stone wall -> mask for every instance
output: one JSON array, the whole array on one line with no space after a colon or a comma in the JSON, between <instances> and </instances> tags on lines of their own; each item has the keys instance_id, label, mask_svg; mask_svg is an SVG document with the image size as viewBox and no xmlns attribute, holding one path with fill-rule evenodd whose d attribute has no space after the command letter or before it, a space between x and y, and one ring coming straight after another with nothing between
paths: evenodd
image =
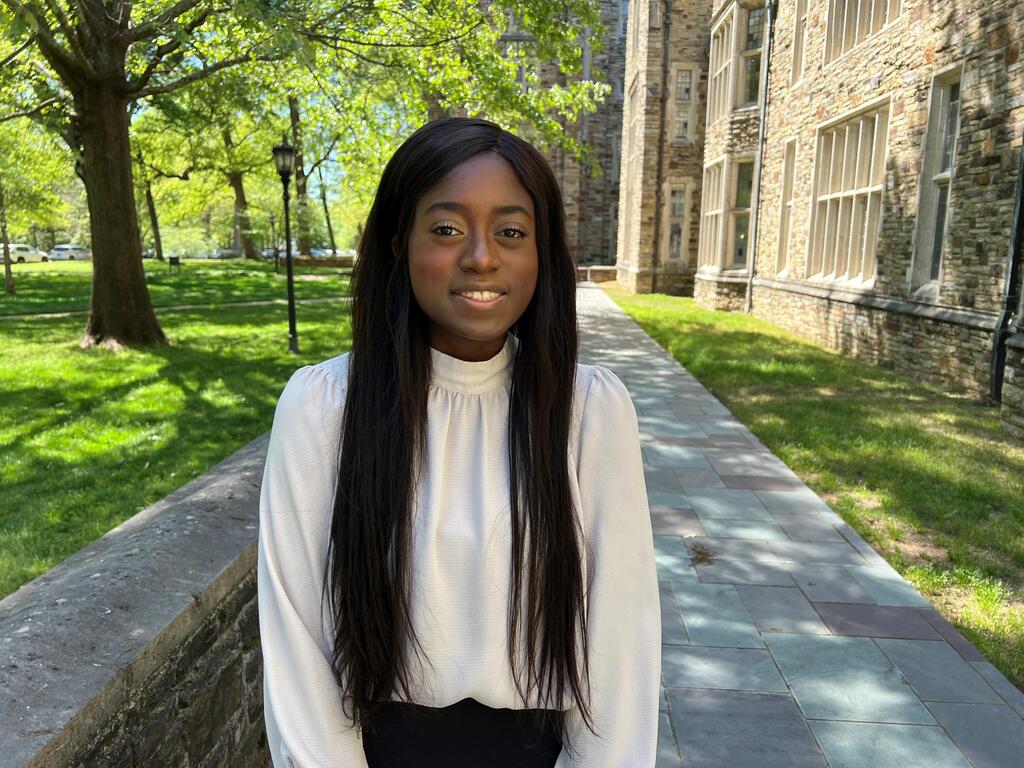
<instances>
[{"instance_id":1,"label":"stone wall","mask_svg":"<svg viewBox=\"0 0 1024 768\"><path fill-rule=\"evenodd\" d=\"M256 592L256 555L259 491L269 432L161 501L140 512L0 602L0 631L5 656L0 666L0 766L72 766L216 768L252 768L268 762L262 702L262 666Z\"/></svg>"},{"instance_id":2,"label":"stone wall","mask_svg":"<svg viewBox=\"0 0 1024 768\"><path fill-rule=\"evenodd\" d=\"M744 310L746 286L746 279L739 277L727 277L719 275L707 276L702 272L698 272L696 276L694 297L697 304L704 308L722 311L739 311Z\"/></svg>"},{"instance_id":3,"label":"stone wall","mask_svg":"<svg viewBox=\"0 0 1024 768\"><path fill-rule=\"evenodd\" d=\"M1007 343L1007 359L1003 384L1001 414L1004 425L1009 432L1018 438L1024 440L1024 332L1020 332L1011 337Z\"/></svg>"}]
</instances>

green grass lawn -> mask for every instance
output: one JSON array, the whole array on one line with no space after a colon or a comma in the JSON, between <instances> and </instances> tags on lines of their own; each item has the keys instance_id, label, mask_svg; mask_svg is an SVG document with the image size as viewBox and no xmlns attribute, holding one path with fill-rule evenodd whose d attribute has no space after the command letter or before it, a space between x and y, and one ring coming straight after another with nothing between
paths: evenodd
<instances>
[{"instance_id":1,"label":"green grass lawn","mask_svg":"<svg viewBox=\"0 0 1024 768\"><path fill-rule=\"evenodd\" d=\"M154 306L161 307L186 304L217 304L250 300L287 298L285 267L282 259L280 274L275 274L273 262L238 259L218 261L192 260L185 259L180 270L170 271L166 263L148 259L143 262L149 290ZM12 265L16 292L13 296L5 293L0 279L0 316L10 315L70 311L88 309L91 294L92 262L64 261ZM296 297L301 299L346 295L349 287L348 276L341 268L296 264L294 269Z\"/></svg>"},{"instance_id":2,"label":"green grass lawn","mask_svg":"<svg viewBox=\"0 0 1024 768\"><path fill-rule=\"evenodd\" d=\"M948 618L1017 686L1024 689L1024 445L1010 437L999 425L998 409L966 396L954 396L878 367L824 350L743 313L712 312L698 308L693 299L661 295L630 295L611 282L601 285L618 304L719 399Z\"/></svg>"},{"instance_id":3,"label":"green grass lawn","mask_svg":"<svg viewBox=\"0 0 1024 768\"><path fill-rule=\"evenodd\" d=\"M348 305L332 302L300 305L297 312L301 357L288 354L287 312L284 306L226 307L165 313L159 319L172 344L164 347L115 353L100 349L78 350L82 318L37 318L0 323L0 389L4 404L0 411L0 595L6 595L201 473L270 428L275 404L291 372L302 365L326 359L349 349L350 340Z\"/></svg>"}]
</instances>

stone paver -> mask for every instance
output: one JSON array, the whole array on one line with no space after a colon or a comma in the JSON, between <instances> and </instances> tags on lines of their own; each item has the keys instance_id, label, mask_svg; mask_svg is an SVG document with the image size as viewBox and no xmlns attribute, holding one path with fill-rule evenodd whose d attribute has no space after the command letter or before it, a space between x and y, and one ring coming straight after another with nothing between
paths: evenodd
<instances>
[{"instance_id":1,"label":"stone paver","mask_svg":"<svg viewBox=\"0 0 1024 768\"><path fill-rule=\"evenodd\" d=\"M595 283L578 285L582 361L598 363L614 371L628 388L638 415L662 603L662 693L657 768L738 768L770 766L840 768L1020 768L1024 765L1024 696L848 525L671 356L631 321Z\"/></svg>"}]
</instances>

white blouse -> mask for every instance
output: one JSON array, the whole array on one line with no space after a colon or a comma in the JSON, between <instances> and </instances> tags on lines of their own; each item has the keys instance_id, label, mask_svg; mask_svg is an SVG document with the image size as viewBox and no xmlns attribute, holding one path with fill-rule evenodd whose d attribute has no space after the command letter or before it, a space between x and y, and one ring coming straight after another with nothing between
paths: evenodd
<instances>
[{"instance_id":1,"label":"white blouse","mask_svg":"<svg viewBox=\"0 0 1024 768\"><path fill-rule=\"evenodd\" d=\"M493 708L523 709L507 661L507 616L511 538L507 427L510 381L517 341L510 332L501 351L485 362L464 361L432 349L432 377L428 397L428 454L423 476L415 493L411 572L414 627L432 664L419 664L412 650L410 674L419 689L413 703L443 708L469 697ZM258 546L258 608L264 668L264 715L274 768L367 768L361 734L343 712L340 691L331 673L332 623L325 603L321 612L320 594L330 532L333 494L349 360L349 353L294 371L277 404L262 481ZM574 760L563 747L555 768L654 768L660 695L661 633L659 590L636 414L627 390L614 373L599 365L578 364L569 450L571 492L591 550L585 558L586 603L594 736L585 726L566 687L567 725L579 757ZM548 706L532 690L530 707Z\"/></svg>"}]
</instances>

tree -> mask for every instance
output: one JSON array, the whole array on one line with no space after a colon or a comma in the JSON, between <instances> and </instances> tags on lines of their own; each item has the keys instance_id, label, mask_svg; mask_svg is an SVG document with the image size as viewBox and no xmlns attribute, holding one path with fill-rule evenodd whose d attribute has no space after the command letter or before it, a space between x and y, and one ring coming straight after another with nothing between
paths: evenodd
<instances>
[{"instance_id":1,"label":"tree","mask_svg":"<svg viewBox=\"0 0 1024 768\"><path fill-rule=\"evenodd\" d=\"M593 110L601 84L580 82L568 88L557 86L528 95L509 85L518 62L507 59L498 39L504 23L472 0L376 0L372 3L335 0L307 3L261 0L220 4L207 0L108 0L0 0L6 47L0 54L0 94L9 108L0 120L30 116L59 132L75 154L77 170L87 190L95 268L90 313L82 344L158 344L167 341L154 315L144 277L132 172L129 106L140 100L175 93L215 74L254 61L277 62L292 58L315 73L318 54L328 68L325 87L344 91L344 80L360 67L373 67L405 82L404 101L422 104L423 93L441 94L441 105L462 104L475 114L485 113L511 126L525 119L538 127L540 135L576 151L581 149L559 128L558 114L574 119L580 110ZM570 12L591 29L599 27L597 0L515 0L510 3L534 38L533 52L544 60L556 60L573 71L579 70L578 29L567 21Z\"/></svg>"}]
</instances>

